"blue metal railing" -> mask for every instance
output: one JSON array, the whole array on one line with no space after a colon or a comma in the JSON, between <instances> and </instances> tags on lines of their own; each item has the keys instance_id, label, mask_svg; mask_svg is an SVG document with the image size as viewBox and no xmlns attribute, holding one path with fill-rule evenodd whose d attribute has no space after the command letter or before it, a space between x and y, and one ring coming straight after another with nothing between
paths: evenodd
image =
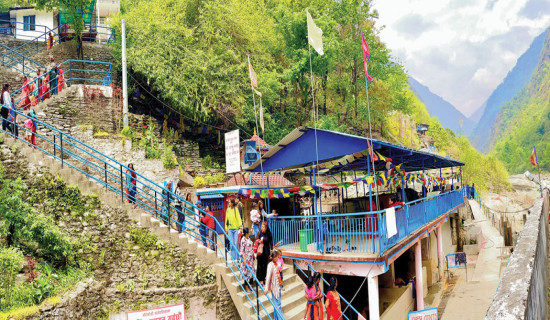
<instances>
[{"instance_id":1,"label":"blue metal railing","mask_svg":"<svg viewBox=\"0 0 550 320\"><path fill-rule=\"evenodd\" d=\"M463 190L456 190L428 197L407 203L403 206L396 209L395 215L396 221L397 233L389 238L386 226L386 217L385 210L366 212L338 214L324 214L315 216L273 217L270 222L274 243L281 242L282 248L293 250L300 250L300 242L299 235L300 231L313 233L309 242L315 243L316 250L328 253L352 252L356 253L381 254L426 224L462 204L464 194Z\"/></svg>"},{"instance_id":2,"label":"blue metal railing","mask_svg":"<svg viewBox=\"0 0 550 320\"><path fill-rule=\"evenodd\" d=\"M356 309L339 293L338 293L340 300L344 302L356 315L360 315L360 312ZM306 277L306 280L309 276L295 263L297 262L293 262L294 266ZM308 267L311 268L313 272L317 272L313 267L311 264L307 263ZM324 279L325 278L321 276L321 278L326 285L329 286L329 282ZM350 320L349 319L343 311L342 313L342 318L346 319ZM326 295L323 291L323 295L326 300Z\"/></svg>"},{"instance_id":3,"label":"blue metal railing","mask_svg":"<svg viewBox=\"0 0 550 320\"><path fill-rule=\"evenodd\" d=\"M110 85L112 74L112 63L108 62L69 59L59 64L59 68L63 70L62 67L67 69L63 71L63 82L62 84L59 77L48 79L49 90L51 95L58 90L51 90L56 89L63 85L70 85L76 81L83 83L94 83L106 85ZM26 95L22 95L21 92L26 88L38 85L43 82L48 74L47 72L39 76L29 80L27 84L11 93L12 98L18 96L19 98L14 100L16 106L21 105L21 101L30 96L34 96L34 91L30 89L30 93ZM35 99L41 99L41 97L35 97Z\"/></svg>"},{"instance_id":4,"label":"blue metal railing","mask_svg":"<svg viewBox=\"0 0 550 320\"><path fill-rule=\"evenodd\" d=\"M253 271L247 264L243 265L253 277L251 284L244 278L243 269L230 262L227 256L229 251L237 250L238 261L243 261L242 256L238 253L237 244L233 243L224 230L221 235L216 232L214 241L196 231L200 228L208 228L200 219L200 215L211 215L178 197L171 191L159 185L136 172L136 194L133 198L136 204L143 210L160 219L170 226L181 228L188 237L209 245L215 249L218 256L223 258L226 265L229 269L259 318L262 310L266 319L272 319L263 303L259 300L259 291L264 289ZM122 201L133 199L124 191L128 186L126 178L130 169L122 164L63 132L37 119L33 119L41 132L34 132L20 125L19 121L12 122L9 118L4 120L2 130L11 136L42 152L53 159L60 161L62 167L68 166L80 172L93 181L103 186L108 190L120 195ZM20 135L16 134L15 128L21 133L28 134L37 140L35 145L30 141L21 139ZM177 199L186 205L179 211L174 202L168 201L167 194L172 199ZM19 111L11 110L16 117L25 119L30 117ZM256 291L247 292L244 287L246 283L252 288L256 282ZM185 215L185 224L178 222L178 213ZM225 246L226 238L229 243L231 250L226 250ZM215 219L217 226L223 230L223 226ZM272 300L267 296L268 302L272 304ZM189 224L192 228L183 228ZM12 126L6 129L4 125Z\"/></svg>"},{"instance_id":5,"label":"blue metal railing","mask_svg":"<svg viewBox=\"0 0 550 320\"><path fill-rule=\"evenodd\" d=\"M33 60L2 44L0 44L0 48L6 52L0 52L2 58L1 65L7 68L11 68L15 69L23 74L28 77L31 72L36 72L38 68L46 69L43 65ZM21 67L21 71L20 69L15 67L18 63ZM27 63L32 64L28 67Z\"/></svg>"},{"instance_id":6,"label":"blue metal railing","mask_svg":"<svg viewBox=\"0 0 550 320\"><path fill-rule=\"evenodd\" d=\"M55 43L60 43L72 39L69 27L65 25L52 29L46 26L36 25L39 29L44 31L36 31L36 35L28 36L31 39L17 47L7 53L2 55L4 59L10 62L4 66L9 68L24 62L24 59L29 60L29 57L47 48L47 42L50 32L55 39ZM81 40L88 42L95 42L104 43L100 40L105 37L106 39L105 43L113 43L115 35L114 28L110 27L98 26L91 24L83 26L86 27ZM12 22L5 20L0 20L0 23L10 23L15 26L14 29L19 30L18 26L26 24L19 22Z\"/></svg>"}]
</instances>

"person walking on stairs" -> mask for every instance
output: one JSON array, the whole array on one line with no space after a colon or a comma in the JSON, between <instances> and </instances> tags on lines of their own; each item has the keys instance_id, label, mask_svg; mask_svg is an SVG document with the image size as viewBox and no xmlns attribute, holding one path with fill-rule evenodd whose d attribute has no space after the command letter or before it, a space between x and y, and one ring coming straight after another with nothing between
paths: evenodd
<instances>
[{"instance_id":1,"label":"person walking on stairs","mask_svg":"<svg viewBox=\"0 0 550 320\"><path fill-rule=\"evenodd\" d=\"M209 246L211 250L215 251L216 247L216 240L217 242L216 236L215 221L213 217L213 212L211 211L209 206L207 205L205 209L206 214L204 215L203 219L203 223L206 225L208 233L208 239L211 241L208 241Z\"/></svg>"},{"instance_id":2,"label":"person walking on stairs","mask_svg":"<svg viewBox=\"0 0 550 320\"><path fill-rule=\"evenodd\" d=\"M327 320L338 320L342 319L341 305L340 300L340 296L336 290L337 286L337 280L334 276L329 279L329 287L327 291L326 296L325 306L327 313Z\"/></svg>"},{"instance_id":3,"label":"person walking on stairs","mask_svg":"<svg viewBox=\"0 0 550 320\"><path fill-rule=\"evenodd\" d=\"M282 309L281 302L282 298L281 293L281 288L282 280L279 271L277 267L277 252L273 251L270 257L271 261L267 268L267 272L264 292L267 296L267 292L271 292L271 298L274 309L274 320L285 320Z\"/></svg>"},{"instance_id":4,"label":"person walking on stairs","mask_svg":"<svg viewBox=\"0 0 550 320\"><path fill-rule=\"evenodd\" d=\"M254 265L254 258L253 245L250 239L250 233L247 227L243 228L243 232L240 244L240 252L243 259L240 263L240 267L242 271L242 280L245 281L244 287L247 291L252 289L251 282L252 284Z\"/></svg>"},{"instance_id":5,"label":"person walking on stairs","mask_svg":"<svg viewBox=\"0 0 550 320\"><path fill-rule=\"evenodd\" d=\"M177 230L180 234L184 229L185 231L185 215L182 210L183 210L183 203L182 198L184 197L181 191L182 187L183 187L183 183L179 180L176 187L175 194L175 208L177 213L178 221L177 226Z\"/></svg>"},{"instance_id":6,"label":"person walking on stairs","mask_svg":"<svg viewBox=\"0 0 550 320\"><path fill-rule=\"evenodd\" d=\"M171 181L170 181L166 183L165 189L162 190L164 209L163 207L163 216L162 218L164 222L167 226L169 226L170 218L170 205L172 201L172 195L171 197L172 191L172 185Z\"/></svg>"},{"instance_id":7,"label":"person walking on stairs","mask_svg":"<svg viewBox=\"0 0 550 320\"><path fill-rule=\"evenodd\" d=\"M323 306L322 302L323 294L322 290L320 288L319 284L321 276L317 271L312 275L309 276L305 294L307 300L306 313L303 319L310 320L324 320L323 311Z\"/></svg>"},{"instance_id":8,"label":"person walking on stairs","mask_svg":"<svg viewBox=\"0 0 550 320\"><path fill-rule=\"evenodd\" d=\"M264 221L261 226L260 232L258 234L257 239L261 244L262 249L260 254L258 251L257 273L257 277L259 281L263 284L265 280L268 265L272 247L272 235L268 226L267 222Z\"/></svg>"},{"instance_id":9,"label":"person walking on stairs","mask_svg":"<svg viewBox=\"0 0 550 320\"><path fill-rule=\"evenodd\" d=\"M137 204L136 206L135 198L137 186L137 175L135 171L134 172L134 167L132 163L131 163L129 164L128 165L128 169L126 172L127 191L128 201L129 203L133 204L133 208L136 208Z\"/></svg>"},{"instance_id":10,"label":"person walking on stairs","mask_svg":"<svg viewBox=\"0 0 550 320\"><path fill-rule=\"evenodd\" d=\"M2 87L2 91L0 95L0 103L2 107L1 111L2 121L2 131L6 131L11 128L8 119L10 115L11 103L11 98L9 92L9 84L5 83Z\"/></svg>"},{"instance_id":11,"label":"person walking on stairs","mask_svg":"<svg viewBox=\"0 0 550 320\"><path fill-rule=\"evenodd\" d=\"M236 203L235 199L230 199L229 206L226 211L225 222L225 229L229 236L230 240L232 244L230 252L231 252L231 257L234 263L237 263L238 258L238 254L237 247L239 245L238 240L238 235L239 231L242 227L242 222L237 206L236 208Z\"/></svg>"}]
</instances>

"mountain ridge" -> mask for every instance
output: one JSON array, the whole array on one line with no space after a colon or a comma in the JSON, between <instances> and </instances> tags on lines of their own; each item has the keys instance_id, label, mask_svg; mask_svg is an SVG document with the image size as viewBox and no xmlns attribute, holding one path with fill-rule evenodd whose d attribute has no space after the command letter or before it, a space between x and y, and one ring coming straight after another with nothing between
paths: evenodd
<instances>
[{"instance_id":1,"label":"mountain ridge","mask_svg":"<svg viewBox=\"0 0 550 320\"><path fill-rule=\"evenodd\" d=\"M538 65L540 56L548 29L547 29L534 39L530 46L518 59L515 66L510 70L504 79L491 94L481 107L484 108L483 114L470 136L473 145L479 150L486 153L492 150L500 135L501 131L496 125L501 116L503 106L514 98L529 82L534 72Z\"/></svg>"},{"instance_id":2,"label":"mountain ridge","mask_svg":"<svg viewBox=\"0 0 550 320\"><path fill-rule=\"evenodd\" d=\"M466 135L470 134L474 127L474 123L459 110L454 106L440 96L434 93L425 85L424 85L417 80L410 76L409 77L409 85L411 90L420 101L422 101L428 110L429 114L438 118L442 126L450 129L457 134L462 133ZM460 119L462 119L462 126L460 123Z\"/></svg>"}]
</instances>

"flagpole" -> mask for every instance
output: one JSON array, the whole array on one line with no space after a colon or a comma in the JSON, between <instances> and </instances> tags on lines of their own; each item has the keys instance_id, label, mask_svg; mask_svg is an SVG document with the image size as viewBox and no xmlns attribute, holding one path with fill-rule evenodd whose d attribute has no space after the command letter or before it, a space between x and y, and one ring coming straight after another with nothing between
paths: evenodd
<instances>
[{"instance_id":1,"label":"flagpole","mask_svg":"<svg viewBox=\"0 0 550 320\"><path fill-rule=\"evenodd\" d=\"M251 80L251 89L253 98L253 102L255 117L255 122L256 132L260 132L258 130L258 124L256 107L255 100L254 87L252 81L251 65L250 61L249 52L247 51L248 66L249 72L249 76ZM261 148L259 154L260 158L261 176L262 189L264 186L264 178L263 163L262 159ZM269 195L267 199L269 200ZM266 204L267 206L267 202L266 200Z\"/></svg>"},{"instance_id":2,"label":"flagpole","mask_svg":"<svg viewBox=\"0 0 550 320\"><path fill-rule=\"evenodd\" d=\"M369 127L369 131L370 145L372 149L372 153L374 154L374 149L372 145L372 131L371 127L370 106L368 88L368 80L367 76L368 72L368 68L366 64L365 65L366 70L365 74L365 78L366 92L368 116ZM370 151L369 154L369 158L370 158L373 170L373 174L375 182L375 187L376 191L375 196L377 209L381 208L380 207L379 205L378 190L378 184L376 181L376 170L374 162L374 157L370 156ZM362 27L361 30L362 40L364 36L362 32ZM368 206L372 206L370 202ZM371 211L372 211L372 207L371 207Z\"/></svg>"},{"instance_id":3,"label":"flagpole","mask_svg":"<svg viewBox=\"0 0 550 320\"><path fill-rule=\"evenodd\" d=\"M316 111L314 90L313 81L312 65L311 50L311 46L309 42L309 25L308 28L308 49L310 69L310 78L312 98L313 115L314 125L315 141L316 159L316 163L312 166L313 174L313 185L316 186L317 182L316 178L317 174L316 166L318 166L318 150L317 131L316 124L317 118ZM321 252L325 253L324 252L324 242L322 230L323 230L322 219L318 215L317 220L319 234L321 241ZM314 211L315 215L320 214L317 209L317 192L314 186L313 195L314 193Z\"/></svg>"}]
</instances>

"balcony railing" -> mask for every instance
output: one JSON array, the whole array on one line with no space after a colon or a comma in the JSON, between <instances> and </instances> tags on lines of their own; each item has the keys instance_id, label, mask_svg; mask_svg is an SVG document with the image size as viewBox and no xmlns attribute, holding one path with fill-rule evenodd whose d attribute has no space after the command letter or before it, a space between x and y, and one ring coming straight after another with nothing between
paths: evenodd
<instances>
[{"instance_id":1,"label":"balcony railing","mask_svg":"<svg viewBox=\"0 0 550 320\"><path fill-rule=\"evenodd\" d=\"M316 251L330 253L354 253L381 254L425 225L460 205L464 203L464 190L456 190L428 197L407 203L403 206L396 209L395 214L397 233L389 238L386 223L386 210L379 211L341 214L325 214L313 216L273 217L270 222L274 243L280 242L282 249ZM302 233L302 241L299 240Z\"/></svg>"}]
</instances>

